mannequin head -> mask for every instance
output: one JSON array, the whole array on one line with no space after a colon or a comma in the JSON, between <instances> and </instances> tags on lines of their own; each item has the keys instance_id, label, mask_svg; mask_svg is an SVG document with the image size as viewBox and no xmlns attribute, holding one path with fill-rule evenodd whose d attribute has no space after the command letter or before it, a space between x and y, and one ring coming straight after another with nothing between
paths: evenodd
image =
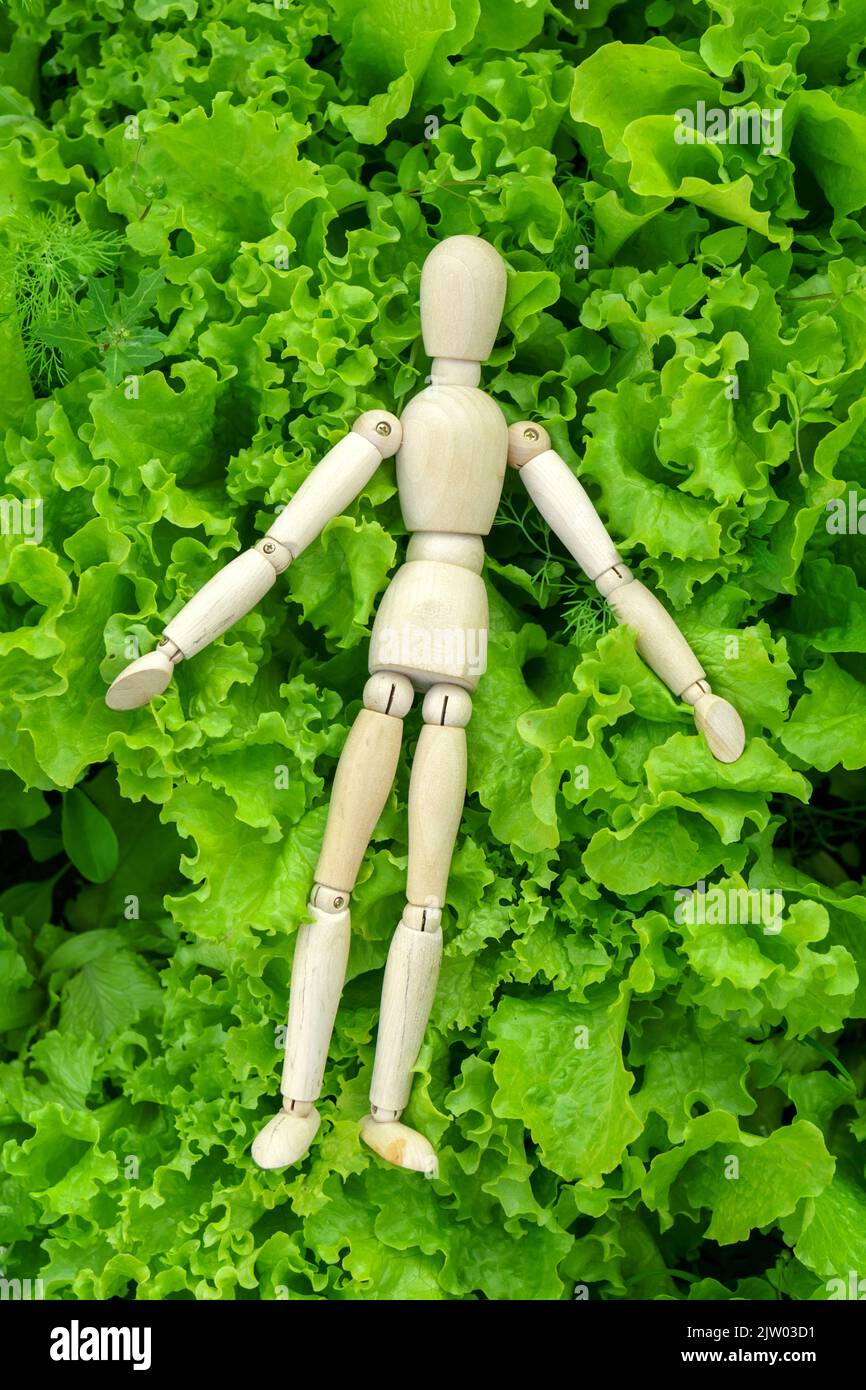
<instances>
[{"instance_id":1,"label":"mannequin head","mask_svg":"<svg viewBox=\"0 0 866 1390\"><path fill-rule=\"evenodd\" d=\"M422 330L425 349L432 358L449 358L480 362L489 357L500 325L505 298L506 272L503 260L491 244L477 236L457 235L442 241L427 256L422 270L420 295Z\"/></svg>"}]
</instances>

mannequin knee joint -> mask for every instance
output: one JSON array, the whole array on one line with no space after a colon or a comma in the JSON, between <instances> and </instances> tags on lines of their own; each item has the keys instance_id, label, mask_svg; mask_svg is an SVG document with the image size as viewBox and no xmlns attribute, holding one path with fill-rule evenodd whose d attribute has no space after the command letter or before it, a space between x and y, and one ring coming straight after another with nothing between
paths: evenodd
<instances>
[{"instance_id":1,"label":"mannequin knee joint","mask_svg":"<svg viewBox=\"0 0 866 1390\"><path fill-rule=\"evenodd\" d=\"M350 892L333 888L318 882L314 882L309 901L311 906L316 908L320 911L328 913L339 913L348 907L350 899Z\"/></svg>"},{"instance_id":2,"label":"mannequin knee joint","mask_svg":"<svg viewBox=\"0 0 866 1390\"><path fill-rule=\"evenodd\" d=\"M408 903L404 907L402 919L404 925L410 929L429 934L433 934L441 930L442 909L435 907L426 907Z\"/></svg>"}]
</instances>

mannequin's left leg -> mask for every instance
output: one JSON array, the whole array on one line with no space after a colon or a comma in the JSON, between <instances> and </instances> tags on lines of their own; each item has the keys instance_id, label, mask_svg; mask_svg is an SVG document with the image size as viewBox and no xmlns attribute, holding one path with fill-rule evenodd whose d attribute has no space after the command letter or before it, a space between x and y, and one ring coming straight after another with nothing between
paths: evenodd
<instances>
[{"instance_id":1,"label":"mannequin's left leg","mask_svg":"<svg viewBox=\"0 0 866 1390\"><path fill-rule=\"evenodd\" d=\"M424 722L413 762L409 790L409 841L407 903L391 944L385 972L371 1094L371 1113L362 1121L361 1134L366 1143L390 1163L434 1176L437 1170L436 1153L426 1138L399 1121L411 1089L411 1073L420 1051L437 984L442 951L441 921L453 849L463 809L466 785L466 726L471 714L471 698L463 688L440 683L429 690L422 705Z\"/></svg>"}]
</instances>

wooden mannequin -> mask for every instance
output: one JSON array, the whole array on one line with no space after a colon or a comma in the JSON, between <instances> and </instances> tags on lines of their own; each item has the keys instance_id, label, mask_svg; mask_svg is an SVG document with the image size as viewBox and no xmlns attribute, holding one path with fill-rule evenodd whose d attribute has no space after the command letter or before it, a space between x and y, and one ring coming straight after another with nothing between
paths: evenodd
<instances>
[{"instance_id":1,"label":"wooden mannequin","mask_svg":"<svg viewBox=\"0 0 866 1390\"><path fill-rule=\"evenodd\" d=\"M425 261L420 285L423 343L432 360L431 385L411 400L400 420L385 411L367 411L310 474L261 541L229 563L172 619L158 648L125 668L107 692L107 704L118 711L138 707L165 690L177 662L190 658L252 608L282 573L363 488L383 458L394 456L401 507L410 538L406 559L382 599L373 627L364 706L351 728L337 768L328 819L305 924L299 930L292 975L281 1109L259 1133L251 1151L262 1168L281 1168L302 1160L319 1127L318 1100L349 952L351 896L362 858L394 781L404 720L416 692L423 692L423 725L410 777L407 901L387 959L368 1116L361 1123L361 1136L374 1151L396 1165L434 1175L437 1156L426 1138L400 1122L436 988L442 948L441 922L450 864L466 792L466 732L474 690L486 664L487 600L482 574L484 546L499 504L507 462L515 468L547 522L624 623L635 629L639 653L676 696L687 702L716 759L734 762L744 747L743 725L733 706L712 694L703 669L667 611L626 568L585 491L539 425L524 422L508 427L499 406L479 389L480 364L491 353L504 306L506 271L499 254L481 238L457 235L438 244Z\"/></svg>"}]
</instances>

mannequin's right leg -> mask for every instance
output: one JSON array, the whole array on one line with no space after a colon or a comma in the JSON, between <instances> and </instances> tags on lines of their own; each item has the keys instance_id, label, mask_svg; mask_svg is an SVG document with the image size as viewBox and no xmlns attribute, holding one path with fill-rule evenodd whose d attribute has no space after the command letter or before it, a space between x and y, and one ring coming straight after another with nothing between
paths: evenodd
<instances>
[{"instance_id":1,"label":"mannequin's right leg","mask_svg":"<svg viewBox=\"0 0 866 1390\"><path fill-rule=\"evenodd\" d=\"M283 1108L259 1133L252 1146L253 1158L260 1168L283 1168L303 1158L319 1127L320 1118L314 1104L320 1095L331 1035L344 981L350 941L349 901L366 848L393 784L401 744L403 719L413 702L413 686L405 675L381 671L370 678L364 689L364 705L346 739L335 776L325 834L309 905L309 920L300 927L293 965L282 1086Z\"/></svg>"}]
</instances>

